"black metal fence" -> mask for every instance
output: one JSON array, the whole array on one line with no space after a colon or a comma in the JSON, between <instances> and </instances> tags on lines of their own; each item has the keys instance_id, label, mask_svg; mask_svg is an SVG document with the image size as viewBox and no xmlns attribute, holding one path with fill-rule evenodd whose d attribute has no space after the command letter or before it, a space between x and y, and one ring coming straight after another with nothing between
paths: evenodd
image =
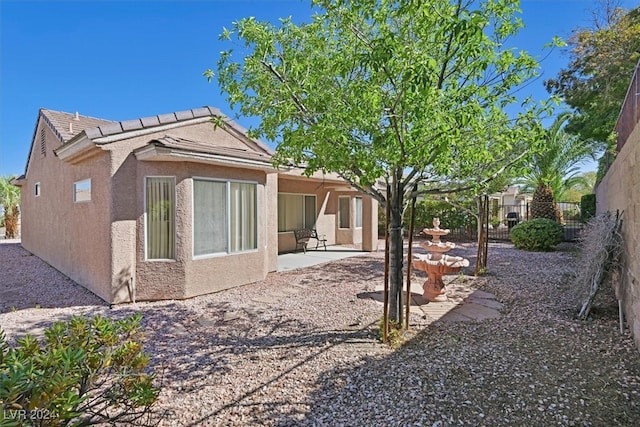
<instances>
[{"instance_id":1,"label":"black metal fence","mask_svg":"<svg viewBox=\"0 0 640 427\"><path fill-rule=\"evenodd\" d=\"M490 240L510 240L510 231L516 225L522 222L530 219L530 203L523 203L515 205L504 205L490 204L489 234L488 236ZM578 239L583 229L583 225L581 218L580 203L566 202L555 203L557 208L562 214L560 219L564 229L565 241L574 241ZM446 223L442 223L440 227L451 229L450 233L446 236L446 240L457 241L472 241L477 240L477 221L473 215L466 213L469 217L469 221L465 221L467 225L461 228L449 228ZM420 232L420 227L415 231Z\"/></svg>"}]
</instances>

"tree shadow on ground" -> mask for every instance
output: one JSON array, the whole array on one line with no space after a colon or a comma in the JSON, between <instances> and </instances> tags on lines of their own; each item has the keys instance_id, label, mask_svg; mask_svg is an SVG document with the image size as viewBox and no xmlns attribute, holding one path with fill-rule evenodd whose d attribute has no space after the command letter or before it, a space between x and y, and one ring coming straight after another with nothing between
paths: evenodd
<instances>
[{"instance_id":1,"label":"tree shadow on ground","mask_svg":"<svg viewBox=\"0 0 640 427\"><path fill-rule=\"evenodd\" d=\"M433 325L386 358L367 357L359 363L327 370L318 378L315 391L309 396L310 408L307 412L289 415L278 420L274 425L344 425L357 426L380 425L544 425L579 423L594 425L636 425L640 417L640 403L634 398L640 391L639 355L629 345L623 349L612 345L611 337L584 348L582 341L589 338L589 333L575 328L554 326L551 333L548 325L533 325L521 332L500 328L500 321L487 321L481 323L449 326ZM567 348L557 348L559 342L571 345Z\"/></svg>"},{"instance_id":2,"label":"tree shadow on ground","mask_svg":"<svg viewBox=\"0 0 640 427\"><path fill-rule=\"evenodd\" d=\"M283 282L276 286L267 281L197 299L197 303L177 301L121 305L110 310L101 305L87 310L87 314L104 314L118 319L142 311L146 350L151 356L151 367L162 382L158 420L177 425L226 425L243 420L244 425L434 425L470 424L475 425L549 425L554 424L635 425L640 418L640 357L628 339L617 335L616 319L609 317L579 323L568 314L566 300L559 295L567 290L543 275L531 276L526 261L514 258L513 248L491 248L490 257L497 254L493 268L495 277L510 275L504 285L494 284L490 276L482 283L513 306L502 319L460 323L435 322L394 352L377 343L376 325L381 313L378 304L364 297L384 276L383 258L378 254L368 257L356 257L298 271L276 274ZM273 289L283 292L299 287L301 292L317 295L312 307L285 296L270 303L254 303L246 295L262 295ZM540 256L541 263L568 262L571 257L558 253ZM348 287L346 300L324 299L325 295ZM530 295L541 295L544 304L528 308ZM300 320L300 310L318 312L318 316ZM41 318L34 326L42 328L52 321Z\"/></svg>"},{"instance_id":3,"label":"tree shadow on ground","mask_svg":"<svg viewBox=\"0 0 640 427\"><path fill-rule=\"evenodd\" d=\"M522 425L637 425L640 419L640 356L629 334L622 336L617 332L617 315L611 308L612 293L601 298L601 308L590 322L581 322L574 319L575 311L551 306L534 314L530 311L513 311L503 318L476 322L446 323L436 321L389 355L366 356L354 363L339 365L325 371L318 377L313 392L308 396L309 406L308 410L289 414L275 421L272 425L287 426L347 425L352 426L387 425L486 425L499 426ZM541 282L531 277L529 287L540 286Z\"/></svg>"}]
</instances>

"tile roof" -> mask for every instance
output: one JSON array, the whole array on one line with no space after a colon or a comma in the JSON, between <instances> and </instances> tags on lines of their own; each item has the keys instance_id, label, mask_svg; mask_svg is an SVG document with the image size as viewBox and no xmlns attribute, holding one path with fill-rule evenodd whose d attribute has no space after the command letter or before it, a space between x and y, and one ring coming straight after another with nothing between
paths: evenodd
<instances>
[{"instance_id":1,"label":"tile roof","mask_svg":"<svg viewBox=\"0 0 640 427\"><path fill-rule=\"evenodd\" d=\"M110 125L112 121L103 119L52 110L42 108L40 112L45 121L62 142L65 143L83 131L92 128Z\"/></svg>"},{"instance_id":2,"label":"tile roof","mask_svg":"<svg viewBox=\"0 0 640 427\"><path fill-rule=\"evenodd\" d=\"M170 124L198 118L204 118L212 116L221 116L222 114L218 109L211 107L200 108L146 117L131 120L112 122L100 124L92 128L84 129L88 138L93 139L114 135L126 132L152 128L158 126Z\"/></svg>"},{"instance_id":3,"label":"tile roof","mask_svg":"<svg viewBox=\"0 0 640 427\"><path fill-rule=\"evenodd\" d=\"M155 146L192 152L217 155L233 158L266 162L270 163L271 159L271 155L249 149L215 146L209 143L194 141L169 135L152 140L150 144Z\"/></svg>"},{"instance_id":4,"label":"tile roof","mask_svg":"<svg viewBox=\"0 0 640 427\"><path fill-rule=\"evenodd\" d=\"M213 115L223 116L218 109L211 107L200 108L158 115L123 121L114 121L47 109L41 109L42 116L63 143L66 143L84 131L88 138L93 139L138 130L199 118L209 117Z\"/></svg>"}]
</instances>

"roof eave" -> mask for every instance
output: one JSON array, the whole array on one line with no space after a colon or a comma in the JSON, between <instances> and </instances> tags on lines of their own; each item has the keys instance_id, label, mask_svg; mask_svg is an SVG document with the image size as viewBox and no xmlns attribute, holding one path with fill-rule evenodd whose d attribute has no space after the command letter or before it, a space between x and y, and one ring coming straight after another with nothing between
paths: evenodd
<instances>
[{"instance_id":1,"label":"roof eave","mask_svg":"<svg viewBox=\"0 0 640 427\"><path fill-rule=\"evenodd\" d=\"M66 144L54 150L55 155L62 160L69 163L73 163L93 154L97 148L93 141L88 137L83 130L74 141Z\"/></svg>"},{"instance_id":2,"label":"roof eave","mask_svg":"<svg viewBox=\"0 0 640 427\"><path fill-rule=\"evenodd\" d=\"M187 150L182 150L165 147L160 147L153 145L149 145L133 152L139 161L156 161L179 162L190 161L190 162L249 169L263 170L269 172L276 172L276 170L270 162L224 156L215 154L203 153Z\"/></svg>"},{"instance_id":3,"label":"roof eave","mask_svg":"<svg viewBox=\"0 0 640 427\"><path fill-rule=\"evenodd\" d=\"M26 178L24 174L20 176L15 178L10 181L11 184L18 187L21 187L26 184Z\"/></svg>"}]
</instances>

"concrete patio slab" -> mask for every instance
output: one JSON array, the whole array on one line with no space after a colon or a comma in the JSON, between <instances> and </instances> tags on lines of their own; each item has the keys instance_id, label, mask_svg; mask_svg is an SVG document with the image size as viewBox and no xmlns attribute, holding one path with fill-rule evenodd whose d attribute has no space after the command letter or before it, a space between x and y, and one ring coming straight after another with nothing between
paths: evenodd
<instances>
[{"instance_id":1,"label":"concrete patio slab","mask_svg":"<svg viewBox=\"0 0 640 427\"><path fill-rule=\"evenodd\" d=\"M292 253L286 253L278 255L278 272L303 268L328 262L365 254L368 253L357 249L349 247L336 245L337 246L328 246L326 251L322 249L316 250L309 250L305 253L301 251Z\"/></svg>"}]
</instances>

